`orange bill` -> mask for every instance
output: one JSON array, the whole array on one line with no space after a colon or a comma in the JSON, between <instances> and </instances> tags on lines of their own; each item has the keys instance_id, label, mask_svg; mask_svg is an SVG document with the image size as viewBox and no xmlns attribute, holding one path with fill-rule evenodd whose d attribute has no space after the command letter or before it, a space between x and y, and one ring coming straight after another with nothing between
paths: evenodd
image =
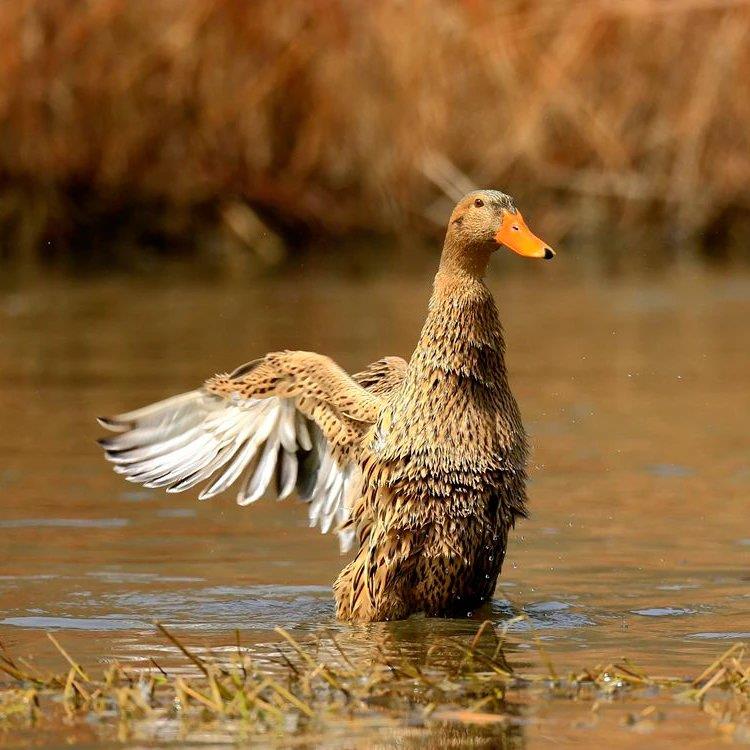
<instances>
[{"instance_id":1,"label":"orange bill","mask_svg":"<svg viewBox=\"0 0 750 750\"><path fill-rule=\"evenodd\" d=\"M520 255L527 257L551 259L556 254L549 246L529 230L520 212L512 213L505 211L502 223L494 239Z\"/></svg>"}]
</instances>

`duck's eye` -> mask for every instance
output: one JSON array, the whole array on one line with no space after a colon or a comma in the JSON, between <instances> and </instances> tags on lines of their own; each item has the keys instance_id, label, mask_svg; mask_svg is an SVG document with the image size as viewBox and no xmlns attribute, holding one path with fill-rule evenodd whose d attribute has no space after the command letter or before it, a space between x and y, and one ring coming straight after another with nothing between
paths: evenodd
<instances>
[{"instance_id":1,"label":"duck's eye","mask_svg":"<svg viewBox=\"0 0 750 750\"><path fill-rule=\"evenodd\" d=\"M516 231L520 231L520 227L516 224L515 224L513 225L512 226L512 230Z\"/></svg>"},{"instance_id":2,"label":"duck's eye","mask_svg":"<svg viewBox=\"0 0 750 750\"><path fill-rule=\"evenodd\" d=\"M478 198L476 198L474 202L474 206L478 208L484 206L484 202L482 199Z\"/></svg>"}]
</instances>

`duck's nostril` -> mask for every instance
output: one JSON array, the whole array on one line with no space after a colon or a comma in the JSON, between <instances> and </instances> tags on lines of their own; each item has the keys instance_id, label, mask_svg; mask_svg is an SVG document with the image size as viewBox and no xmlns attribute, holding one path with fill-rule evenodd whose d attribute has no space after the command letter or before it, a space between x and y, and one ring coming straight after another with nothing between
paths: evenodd
<instances>
[{"instance_id":1,"label":"duck's nostril","mask_svg":"<svg viewBox=\"0 0 750 750\"><path fill-rule=\"evenodd\" d=\"M548 259L552 259L555 255L554 251L550 248L545 246L544 251L544 258L550 260Z\"/></svg>"}]
</instances>

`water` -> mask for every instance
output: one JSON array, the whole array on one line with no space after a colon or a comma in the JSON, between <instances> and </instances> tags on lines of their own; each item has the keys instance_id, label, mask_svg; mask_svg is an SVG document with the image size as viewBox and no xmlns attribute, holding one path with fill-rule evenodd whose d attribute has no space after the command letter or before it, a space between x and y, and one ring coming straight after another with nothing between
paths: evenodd
<instances>
[{"instance_id":1,"label":"water","mask_svg":"<svg viewBox=\"0 0 750 750\"><path fill-rule=\"evenodd\" d=\"M286 278L216 285L180 279L59 282L0 295L0 639L10 650L52 667L60 662L44 633L52 630L83 663L146 663L150 656L179 659L152 626L161 620L198 648L234 643L234 629L260 652L277 639L272 628L279 624L301 635L334 630L366 655L368 640L335 620L330 585L343 563L335 540L307 528L305 508L292 500L237 507L229 496L198 503L194 493L172 495L127 484L106 465L94 440L100 435L94 416L129 409L193 387L215 371L230 369L271 349L302 348L325 352L352 371L385 354L408 356L416 340L429 293L429 274L367 281L295 274ZM627 656L648 671L694 675L732 642L750 638L749 536L750 460L747 418L750 413L749 277L667 278L657 283L597 284L567 279L551 265L491 281L506 326L511 380L533 443L530 492L532 516L515 531L493 605L471 621L414 620L380 626L396 644L416 644L434 632L469 633L488 615L499 623L524 610L531 620L511 626L518 652L533 662L528 631L533 628L561 673ZM527 731L528 746L544 742L544 725ZM567 708L558 707L549 720L569 729ZM670 735L678 747L685 727Z\"/></svg>"}]
</instances>

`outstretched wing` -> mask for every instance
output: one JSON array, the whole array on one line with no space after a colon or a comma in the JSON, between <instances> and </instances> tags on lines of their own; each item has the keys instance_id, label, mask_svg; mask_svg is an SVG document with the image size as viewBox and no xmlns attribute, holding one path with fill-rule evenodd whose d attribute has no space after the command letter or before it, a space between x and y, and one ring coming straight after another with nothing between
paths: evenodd
<instances>
[{"instance_id":1,"label":"outstretched wing","mask_svg":"<svg viewBox=\"0 0 750 750\"><path fill-rule=\"evenodd\" d=\"M309 501L310 526L320 525L323 534L336 524L343 552L351 546L353 532L339 529L348 519L350 506L358 487L356 453L363 434L376 419L386 395L403 380L407 364L400 358L383 358L352 378L327 357L307 352L279 352L244 365L232 373L214 376L201 388L128 413L98 419L102 425L118 434L100 441L116 471L130 481L149 487L165 487L168 492L180 492L205 483L198 497L207 499L237 485L237 503L247 505L262 497L275 478L278 500L287 497L296 488L302 499Z\"/></svg>"}]
</instances>

